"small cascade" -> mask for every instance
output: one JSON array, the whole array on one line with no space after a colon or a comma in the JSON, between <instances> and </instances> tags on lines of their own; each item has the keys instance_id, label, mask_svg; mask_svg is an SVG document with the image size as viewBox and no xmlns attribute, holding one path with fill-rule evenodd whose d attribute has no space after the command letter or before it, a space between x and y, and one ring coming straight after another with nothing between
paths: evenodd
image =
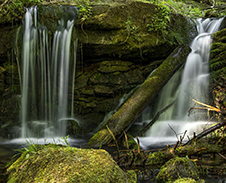
<instances>
[{"instance_id":1,"label":"small cascade","mask_svg":"<svg viewBox=\"0 0 226 183\"><path fill-rule=\"evenodd\" d=\"M190 54L188 55L184 69L179 70L164 87L161 92L156 102L154 102L158 105L150 106L142 113L143 119L140 120L144 122L151 120L155 114L157 112L164 108L168 105L175 101L174 105L166 111L162 113L158 120L145 135L146 137L141 138L141 143L144 146L148 145L155 143L161 144L161 141L166 143L173 142L177 142L177 134L182 134L187 130L187 135L191 136L195 132L199 132L205 128L207 123L206 120L207 115L206 112L202 114L201 113L193 114L188 117L188 112L191 107L193 107L194 103L191 99L195 99L201 102L208 104L209 70L209 64L210 46L212 42L211 34L219 30L219 28L223 19L211 19L209 18L204 20L200 18L201 19L197 19L197 26L198 34L193 41L190 46L192 50ZM152 111L148 110L149 107Z\"/></svg>"},{"instance_id":2,"label":"small cascade","mask_svg":"<svg viewBox=\"0 0 226 183\"><path fill-rule=\"evenodd\" d=\"M25 16L23 41L21 66L22 74L22 87L21 110L22 129L21 134L22 138L31 137L37 138L42 137L47 137L66 136L66 124L67 118L73 118L73 108L74 84L76 61L77 40L73 44L71 47L71 39L75 16L65 20L63 17L58 23L58 28L54 34L51 48L51 42L49 38L50 32L44 25L38 25L38 11L36 7L32 7L27 10ZM75 51L70 51L72 46ZM70 52L74 53L71 58Z\"/></svg>"}]
</instances>

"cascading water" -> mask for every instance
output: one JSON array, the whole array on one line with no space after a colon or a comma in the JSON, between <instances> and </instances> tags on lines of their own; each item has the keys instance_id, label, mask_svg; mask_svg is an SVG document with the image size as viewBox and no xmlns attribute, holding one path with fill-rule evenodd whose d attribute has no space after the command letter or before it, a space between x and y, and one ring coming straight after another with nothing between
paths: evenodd
<instances>
[{"instance_id":1,"label":"cascading water","mask_svg":"<svg viewBox=\"0 0 226 183\"><path fill-rule=\"evenodd\" d=\"M142 115L142 121L150 121L153 117L153 111L151 115L149 108L154 109L156 113L159 111L174 101L175 101L174 105L166 111L162 113L158 120L147 132L145 137L141 137L141 143L144 147L156 143L160 145L163 143L175 142L177 141L176 134L182 134L187 130L187 135L191 136L195 132L201 131L208 122L205 122L207 114L206 113L202 114L199 113L188 116L188 112L190 108L194 105L193 99L199 100L201 102L208 104L209 67L210 46L212 42L211 34L219 30L219 28L223 19L211 19L209 18L204 20L200 19L197 19L197 25L198 35L193 41L191 45L192 52L188 55L184 69L177 72L165 86L162 90L157 102L157 106L153 106L146 108Z\"/></svg>"},{"instance_id":2,"label":"cascading water","mask_svg":"<svg viewBox=\"0 0 226 183\"><path fill-rule=\"evenodd\" d=\"M49 31L43 25L39 27L37 19L38 15L36 7L32 7L27 10L25 15L22 58L21 66L22 74L22 86L21 109L22 130L21 135L23 138L30 137L47 137L66 136L66 120L73 117L73 93L75 73L77 41L74 42L74 53L73 58L70 58L71 40L72 31L75 17L72 17L66 21L62 18L58 23L58 29L55 31L52 43L52 48L50 48L48 35ZM70 108L71 112L68 112Z\"/></svg>"}]
</instances>

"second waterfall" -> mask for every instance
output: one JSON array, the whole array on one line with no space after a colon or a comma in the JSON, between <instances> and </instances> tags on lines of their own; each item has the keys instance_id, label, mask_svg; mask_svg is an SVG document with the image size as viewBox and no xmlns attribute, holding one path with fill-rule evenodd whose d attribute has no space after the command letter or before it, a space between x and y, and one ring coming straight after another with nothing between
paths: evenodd
<instances>
[{"instance_id":1,"label":"second waterfall","mask_svg":"<svg viewBox=\"0 0 226 183\"><path fill-rule=\"evenodd\" d=\"M207 113L199 113L188 116L188 112L190 108L194 106L192 99L198 100L204 103L208 103L209 95L208 97L209 81L209 64L210 48L212 41L211 33L212 34L219 30L223 18L219 19L211 19L209 18L204 20L202 19L197 19L197 28L198 34L193 41L190 46L192 50L188 56L184 68L177 72L171 79L164 87L155 103L157 105L151 105L145 109L141 116L143 122L151 120L156 113L171 103L175 102L173 106L168 109L168 110L161 114L158 120L146 133L145 137L142 137L141 140L142 145L148 147L150 144L173 143L177 141L176 135L183 134L186 130L188 135L193 135L193 133L201 131L206 124L205 120L206 120Z\"/></svg>"}]
</instances>

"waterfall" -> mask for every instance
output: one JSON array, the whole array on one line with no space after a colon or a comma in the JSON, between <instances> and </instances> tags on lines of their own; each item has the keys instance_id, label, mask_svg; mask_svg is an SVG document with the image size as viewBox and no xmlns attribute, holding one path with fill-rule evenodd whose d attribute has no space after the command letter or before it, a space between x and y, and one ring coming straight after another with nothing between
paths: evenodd
<instances>
[{"instance_id":1,"label":"waterfall","mask_svg":"<svg viewBox=\"0 0 226 183\"><path fill-rule=\"evenodd\" d=\"M32 7L27 10L25 15L22 54L21 66L22 74L22 86L21 109L21 117L22 127L21 134L22 138L31 137L37 138L42 137L49 137L66 136L66 124L67 118L73 118L73 106L74 84L76 61L77 39L71 47L71 39L75 16L66 20L63 18L58 21L58 27L54 34L51 47L51 42L49 37L50 31L43 25L38 25L38 12L37 7ZM75 51L70 51L72 46ZM74 53L71 58L70 52Z\"/></svg>"},{"instance_id":2,"label":"waterfall","mask_svg":"<svg viewBox=\"0 0 226 183\"><path fill-rule=\"evenodd\" d=\"M218 19L210 18L204 20L200 18L201 19L197 19L197 26L198 34L192 42L190 46L192 51L188 56L185 64L184 69L179 70L170 80L164 87L161 92L156 102L155 101L156 105L148 106L141 115L142 121L150 121L156 113L174 101L175 101L174 105L164 112L155 123L149 130L145 135L147 137L141 137L141 145L146 146L156 143L160 144L163 143L176 142L178 136L183 135L185 131L187 131L186 137L187 135L191 136L194 132L198 132L202 130L208 122L206 122L207 112L203 113L203 114L199 112L188 116L188 112L190 108L194 106L193 98L201 102L208 104L209 72L209 64L210 46L212 42L211 34L212 34L218 30L223 19L223 18ZM150 114L150 109L147 108L151 108L152 112Z\"/></svg>"}]
</instances>

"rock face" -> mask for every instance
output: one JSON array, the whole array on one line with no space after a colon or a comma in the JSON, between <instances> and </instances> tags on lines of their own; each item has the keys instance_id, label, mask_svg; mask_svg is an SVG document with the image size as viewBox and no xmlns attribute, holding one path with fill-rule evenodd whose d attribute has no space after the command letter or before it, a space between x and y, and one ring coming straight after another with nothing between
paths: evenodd
<instances>
[{"instance_id":1,"label":"rock face","mask_svg":"<svg viewBox=\"0 0 226 183\"><path fill-rule=\"evenodd\" d=\"M199 177L197 173L198 172L196 164L192 161L186 158L181 158L178 157L171 159L167 162L166 162L164 166L162 166L158 175L157 176L157 182L162 183L169 182L173 182L178 179L183 178L191 178L197 180L199 179Z\"/></svg>"},{"instance_id":2,"label":"rock face","mask_svg":"<svg viewBox=\"0 0 226 183\"><path fill-rule=\"evenodd\" d=\"M178 45L183 43L188 44L196 33L194 22L180 15L170 14L167 9L147 2L134 1L126 3L96 4L91 5L86 10L86 14L81 16L75 23L76 27L73 32L73 40L78 37L77 66L75 83L74 110L75 115L79 122L80 126L72 121L69 122L69 134L77 136L76 129L78 133L90 132L96 128L108 113L115 109L119 104L125 94L127 94L138 85L142 84L149 74L161 64L164 60ZM19 66L21 57L20 53L22 38L22 26L18 25L13 27L0 27L0 64L1 68L0 75L1 79L0 88L1 95L0 100L4 103L0 107L3 118L0 119L2 137L6 138L14 138L10 132L15 126L20 126L19 122L20 102L20 70ZM53 36L52 30L57 25L52 22L57 22L61 14L65 12L57 6L39 6L38 11L38 16L40 23L45 25L49 33L50 44ZM154 20L163 20L160 11L164 11L171 21L165 20L166 25L162 30L155 27L150 28ZM74 16L69 7L70 14Z\"/></svg>"},{"instance_id":3,"label":"rock face","mask_svg":"<svg viewBox=\"0 0 226 183\"><path fill-rule=\"evenodd\" d=\"M29 183L50 182L63 182L61 183L72 182L80 183L89 182L93 182L108 183L112 182L123 183L127 182L130 183L136 183L137 180L135 171L130 171L126 172L122 171L115 161L111 157L105 150L96 150L80 149L69 147L59 147L52 145L48 147L43 148L35 153L30 152L29 157L27 152L23 153L21 157L8 168L8 172L10 173L8 182L25 182Z\"/></svg>"}]
</instances>

